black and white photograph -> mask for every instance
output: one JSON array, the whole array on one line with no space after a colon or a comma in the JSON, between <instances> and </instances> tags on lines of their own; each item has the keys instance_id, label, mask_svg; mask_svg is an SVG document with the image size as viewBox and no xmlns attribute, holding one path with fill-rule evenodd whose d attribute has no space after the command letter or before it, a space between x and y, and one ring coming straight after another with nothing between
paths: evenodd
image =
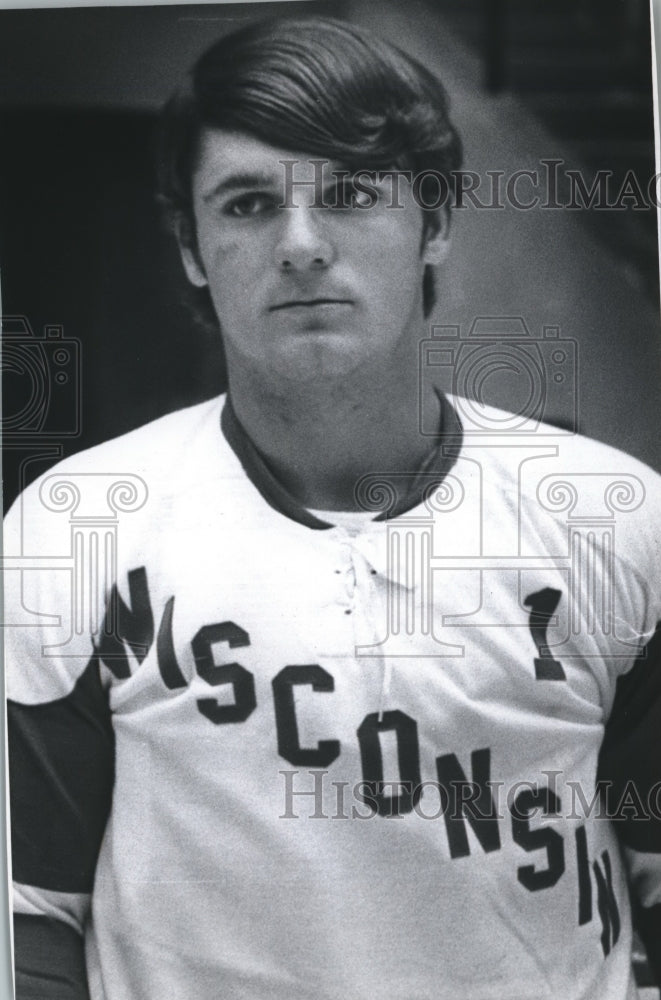
<instances>
[{"instance_id":1,"label":"black and white photograph","mask_svg":"<svg viewBox=\"0 0 661 1000\"><path fill-rule=\"evenodd\" d=\"M3 658L6 700L7 876L14 995L17 1000L656 1000L661 994L661 343L659 240L661 196L655 49L661 10L654 0L269 0L257 3L0 4L0 289L2 310Z\"/></svg>"}]
</instances>

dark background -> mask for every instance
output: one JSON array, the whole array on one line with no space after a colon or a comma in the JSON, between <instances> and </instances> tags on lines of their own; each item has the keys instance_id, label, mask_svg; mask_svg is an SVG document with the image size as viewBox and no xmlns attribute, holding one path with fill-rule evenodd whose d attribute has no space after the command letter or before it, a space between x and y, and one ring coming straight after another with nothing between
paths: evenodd
<instances>
[{"instance_id":1,"label":"dark background","mask_svg":"<svg viewBox=\"0 0 661 1000\"><path fill-rule=\"evenodd\" d=\"M636 0L448 0L381 3L347 1L0 11L0 256L6 344L4 353L5 503L12 501L18 489L59 458L222 390L225 378L219 340L194 324L184 304L185 286L174 245L160 223L154 196L154 128L157 110L197 55L219 35L271 11L317 12L352 18L385 34L436 70L452 93L455 116L466 142L466 167L473 170L538 168L541 157L562 158L590 177L597 168L611 169L616 179L634 168L644 188L654 171L650 44L646 4ZM501 212L455 211L453 254L441 275L435 324L459 324L465 333L476 317L522 316L536 339L545 325L559 326L561 336L578 343L579 430L625 449L661 469L658 424L660 385L656 215L655 211L523 212L510 208ZM510 408L516 388L507 374L485 384L489 401ZM573 401L559 397L548 417L563 422Z\"/></svg>"},{"instance_id":2,"label":"dark background","mask_svg":"<svg viewBox=\"0 0 661 1000\"><path fill-rule=\"evenodd\" d=\"M630 169L645 188L655 169L648 4L641 0L336 0L302 3L0 10L0 265L5 337L3 359L4 501L9 506L20 488L61 457L128 430L170 410L212 396L224 388L225 376L219 338L195 325L185 305L185 284L175 247L161 225L154 197L154 136L157 111L194 59L219 35L272 11L330 13L362 23L407 49L440 75L452 95L454 115L465 141L466 167L486 176L488 170L538 169L542 158L560 158L590 179L598 168L612 171L614 191ZM576 402L580 431L626 450L661 470L659 419L661 400L657 220L655 210L524 212L510 208L498 212L455 211L453 252L440 277L434 324L458 324L464 337L477 317L523 317L534 340L548 324L578 347L577 399L560 395L545 416L566 423ZM487 401L510 409L518 388L507 373L484 384ZM451 372L432 373L446 389ZM649 975L640 961L636 971L643 984Z\"/></svg>"}]
</instances>

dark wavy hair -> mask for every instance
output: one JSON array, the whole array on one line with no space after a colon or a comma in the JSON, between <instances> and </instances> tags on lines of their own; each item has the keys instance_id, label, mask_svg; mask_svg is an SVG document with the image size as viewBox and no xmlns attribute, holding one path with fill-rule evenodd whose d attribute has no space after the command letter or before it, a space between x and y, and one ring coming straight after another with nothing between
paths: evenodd
<instances>
[{"instance_id":1,"label":"dark wavy hair","mask_svg":"<svg viewBox=\"0 0 661 1000\"><path fill-rule=\"evenodd\" d=\"M461 141L448 116L448 98L440 81L423 66L396 47L348 23L327 17L263 20L220 39L197 60L184 87L168 101L162 117L159 142L158 196L169 224L196 239L191 187L200 133L206 126L244 132L269 144L339 161L350 169L410 169L415 173L433 170L446 178L450 189L451 172L461 168ZM207 288L193 290L198 317L217 323ZM433 270L426 267L423 282L423 306L428 316L435 299ZM443 208L424 210L424 235L439 230Z\"/></svg>"}]
</instances>

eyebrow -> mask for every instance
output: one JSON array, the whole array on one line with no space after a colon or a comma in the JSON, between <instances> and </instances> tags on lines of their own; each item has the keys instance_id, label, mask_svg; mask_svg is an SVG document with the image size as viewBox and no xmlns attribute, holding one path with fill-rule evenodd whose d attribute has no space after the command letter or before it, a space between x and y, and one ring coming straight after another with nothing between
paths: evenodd
<instances>
[{"instance_id":1,"label":"eyebrow","mask_svg":"<svg viewBox=\"0 0 661 1000\"><path fill-rule=\"evenodd\" d=\"M270 174L254 172L252 173L236 173L221 181L210 191L202 196L202 201L207 202L218 196L230 191L250 189L264 187L271 187L277 183L277 178Z\"/></svg>"}]
</instances>

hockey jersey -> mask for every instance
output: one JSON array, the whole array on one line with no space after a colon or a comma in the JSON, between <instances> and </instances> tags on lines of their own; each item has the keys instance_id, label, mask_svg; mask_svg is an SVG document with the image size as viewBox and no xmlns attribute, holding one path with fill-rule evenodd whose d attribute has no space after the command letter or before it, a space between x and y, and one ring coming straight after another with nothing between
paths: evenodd
<instances>
[{"instance_id":1,"label":"hockey jersey","mask_svg":"<svg viewBox=\"0 0 661 1000\"><path fill-rule=\"evenodd\" d=\"M443 440L405 495L398 476L378 469L355 485L363 517L306 511L280 487L242 430L228 401L221 398L176 413L61 463L24 491L8 516L6 531L6 647L15 912L26 918L50 917L84 937L91 1000L218 1000L412 1000L631 1000L636 994L631 969L631 896L652 925L661 900L661 762L658 758L661 480L648 468L610 447L543 426L539 434L485 433L458 399L446 406Z\"/></svg>"}]
</instances>

